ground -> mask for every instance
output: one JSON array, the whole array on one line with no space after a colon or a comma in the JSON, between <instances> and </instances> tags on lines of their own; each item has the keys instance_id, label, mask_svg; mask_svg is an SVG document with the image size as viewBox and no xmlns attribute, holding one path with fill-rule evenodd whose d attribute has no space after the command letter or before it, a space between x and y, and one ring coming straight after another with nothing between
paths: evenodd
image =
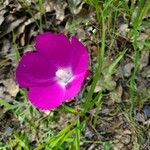
<instances>
[{"instance_id":1,"label":"ground","mask_svg":"<svg viewBox=\"0 0 150 150\"><path fill-rule=\"evenodd\" d=\"M146 0L84 0L32 0L3 0L0 3L0 149L5 150L9 149L26 150L34 149L39 150L41 149L80 150L150 150L150 56L150 3ZM90 58L89 65L89 75L85 82L81 91L76 98L51 111L42 111L35 108L30 104L26 96L26 89L21 89L16 82L15 75L16 67L20 58L24 52L34 50L34 38L38 33L47 31L58 33L63 32L69 37L76 35L88 49Z\"/></svg>"}]
</instances>

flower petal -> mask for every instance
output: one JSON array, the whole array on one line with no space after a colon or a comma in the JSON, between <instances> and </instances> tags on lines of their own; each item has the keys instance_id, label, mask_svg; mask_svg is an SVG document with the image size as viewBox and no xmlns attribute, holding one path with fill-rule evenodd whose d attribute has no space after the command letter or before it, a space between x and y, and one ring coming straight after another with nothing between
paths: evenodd
<instances>
[{"instance_id":1,"label":"flower petal","mask_svg":"<svg viewBox=\"0 0 150 150\"><path fill-rule=\"evenodd\" d=\"M30 88L28 93L28 97L31 103L36 107L40 109L47 110L49 110L57 107L62 104L63 99L64 95L64 89L62 87L55 83L56 84L50 85L52 86L40 87L34 87Z\"/></svg>"},{"instance_id":2,"label":"flower petal","mask_svg":"<svg viewBox=\"0 0 150 150\"><path fill-rule=\"evenodd\" d=\"M72 50L70 42L68 38L62 33L56 35L52 33L48 32L46 32L37 36L36 37L36 43L35 47L37 48L38 52L42 53L43 54L49 59L51 63L56 65L56 67L69 67L71 63Z\"/></svg>"},{"instance_id":3,"label":"flower petal","mask_svg":"<svg viewBox=\"0 0 150 150\"><path fill-rule=\"evenodd\" d=\"M76 37L77 36L73 36L71 42L72 47L73 51L73 55L72 62L73 73L76 75L81 73L85 73L88 69L88 58L89 60L88 55L88 51L86 47L80 42L79 41Z\"/></svg>"},{"instance_id":4,"label":"flower petal","mask_svg":"<svg viewBox=\"0 0 150 150\"><path fill-rule=\"evenodd\" d=\"M85 74L81 74L79 75L74 77L73 81L72 81L66 86L66 90L64 99L67 100L76 96L79 92L82 86L83 82L85 78Z\"/></svg>"},{"instance_id":5,"label":"flower petal","mask_svg":"<svg viewBox=\"0 0 150 150\"><path fill-rule=\"evenodd\" d=\"M53 79L55 76L56 68L54 66L47 62L48 61L36 52L26 52L23 56L16 70L16 79L20 86L23 87L28 87L26 88L33 86L40 85L38 86L45 84L43 85L51 84L52 81L53 83Z\"/></svg>"}]
</instances>

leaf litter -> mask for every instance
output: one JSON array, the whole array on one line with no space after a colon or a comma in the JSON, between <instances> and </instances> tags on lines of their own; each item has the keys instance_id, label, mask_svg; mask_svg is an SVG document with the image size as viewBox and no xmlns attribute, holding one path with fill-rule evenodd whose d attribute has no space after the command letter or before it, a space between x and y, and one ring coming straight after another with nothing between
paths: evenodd
<instances>
[{"instance_id":1,"label":"leaf litter","mask_svg":"<svg viewBox=\"0 0 150 150\"><path fill-rule=\"evenodd\" d=\"M76 115L67 113L66 112L62 113L57 110L50 112L46 115L42 112L36 111L36 117L33 117L31 121L26 114L20 113L26 110L32 110L33 116L35 112L24 102L23 96L18 86L15 82L15 68L17 63L15 59L15 53L13 45L17 45L16 50L22 55L24 49L30 50L30 47L33 47L33 38L39 31L37 25L39 22L39 4L31 1L26 1L29 3L21 3L24 1L16 1L6 0L2 5L0 2L0 74L0 99L6 100L9 104L14 105L20 104L19 108L15 112L11 112L5 108L5 105L0 106L1 115L0 116L1 121L0 126L0 139L2 143L9 143L14 137L14 131L27 133L30 142L33 147L38 145L38 142L44 140L45 137L52 136L65 127L69 123L76 119ZM89 111L90 124L86 124L85 131L81 136L82 141L90 140L91 141L103 141L101 142L117 140L112 144L113 150L123 150L132 149L136 143L136 131L128 120L127 113L125 106L129 104L129 79L132 74L134 66L132 59L133 55L133 48L130 39L129 31L131 26L128 22L124 15L122 19L118 20L118 34L110 53L109 49L106 52L104 68L103 69L102 75L97 84L94 95L96 96L102 89L101 85L105 77L105 68L107 68L115 58L116 54L124 48L128 48L127 53L121 61L107 82L106 88L103 92L104 96L103 101L103 106L99 112L97 121L94 124L93 117L96 112L95 108ZM60 32L64 31L70 36L75 33L88 46L90 55L90 72L85 89L87 93L91 82L91 78L94 74L94 69L97 65L96 60L98 53L98 49L97 44L99 44L98 25L96 18L95 11L84 2L80 0L76 1L72 0L62 1L49 1L45 0L43 3L43 11L42 18L44 31ZM138 102L134 113L135 115L135 119L141 127L146 129L150 123L149 119L150 107L149 98L150 92L149 88L150 86L150 60L149 47L145 44L149 37L148 32L150 28L142 27L143 32L140 33L138 38L141 55L139 70L136 79L136 88ZM145 150L149 148L150 131L145 132L143 143L140 148L141 149ZM102 145L90 143L86 144L82 143L81 149L90 149L88 150L102 149ZM84 101L80 101L69 102L67 105L73 108L78 108L80 111L80 104ZM111 37L108 36L106 43L109 48L111 42ZM13 43L13 33L15 34L16 38ZM80 99L84 98L84 94L80 94ZM131 21L132 22L136 13L136 9ZM87 17L86 13L90 13L89 17ZM144 19L149 18L146 15Z\"/></svg>"}]
</instances>

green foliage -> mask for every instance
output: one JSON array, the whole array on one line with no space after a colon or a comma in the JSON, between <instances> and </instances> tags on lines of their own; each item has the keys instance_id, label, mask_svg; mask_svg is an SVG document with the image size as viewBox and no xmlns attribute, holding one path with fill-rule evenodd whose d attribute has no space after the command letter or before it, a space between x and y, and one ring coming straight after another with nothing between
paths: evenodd
<instances>
[{"instance_id":1,"label":"green foliage","mask_svg":"<svg viewBox=\"0 0 150 150\"><path fill-rule=\"evenodd\" d=\"M55 110L50 113L61 113L65 111L65 113L74 115L75 117L74 122L67 122L67 126L57 133L56 133L49 129L49 125L53 122L57 123L57 118L55 114L51 116L45 116L29 104L26 95L26 90L20 90L20 99L10 103L3 99L0 99L0 105L4 106L6 111L10 111L16 116L20 119L20 124L26 124L30 127L29 131L34 134L38 134L39 126L42 125L43 129L42 136L38 138L39 145L31 146L29 142L30 135L29 135L23 131L15 131L10 139L8 144L0 143L0 149L6 149L8 148L20 150L23 149L28 150L32 149L37 150L43 150L41 149L50 150L52 149L57 150L63 150L67 149L72 150L80 150L81 143L91 143L103 145L102 146L104 150L111 150L113 145L116 141L84 141L81 138L86 126L89 122L89 118L85 115L91 110L96 107L93 121L94 119L94 126L96 125L97 119L101 117L98 115L101 111L103 106L103 93L106 89L107 83L117 69L118 65L125 56L127 52L127 48L123 48L120 53L118 52L105 71L104 79L101 85L101 90L94 97L94 91L98 81L102 75L104 67L106 51L107 49L109 52L110 57L111 56L112 48L116 39L118 34L116 29L115 22L121 13L130 18L134 10L134 3L132 3L131 8L128 8L125 0L121 1L113 0L98 1L100 0L85 0L86 3L91 7L95 9L97 19L98 23L98 29L97 31L100 38L97 46L98 50L97 65L92 78L92 82L89 90L82 104L80 109L73 108L66 104L63 104L62 107ZM132 24L133 28L131 28L129 32L132 40L131 42L134 49L134 53L133 57L134 67L130 80L129 84L130 100L129 104L124 106L124 110L120 109L119 110L126 118L137 134L134 139L134 147L138 148L143 141L144 133L143 135L144 130L140 128L140 125L135 121L133 112L136 104L136 96L135 89L136 85L135 80L138 72L140 60L140 50L138 47L138 40L139 31L143 23L143 17L147 14L150 9L150 4L145 5L144 0L140 0L136 14L133 19ZM34 15L34 12L27 5L25 0L19 0L19 3L25 7L30 14L34 19L36 24L41 32L43 31L43 25L42 18L44 11L43 5L43 0L38 0L39 6L39 23ZM15 51L16 57L16 61L18 61L20 57L17 44L15 43L16 39L14 32L13 33L13 44ZM79 19L77 22L72 22L71 26L65 32L69 32L73 27L76 30L75 26L80 25ZM107 38L108 34L111 38L110 45L111 46L107 47ZM150 48L150 41L146 40L143 45ZM86 23L87 21L82 21L82 23ZM144 98L147 99L148 95ZM113 14L115 16L112 18Z\"/></svg>"},{"instance_id":2,"label":"green foliage","mask_svg":"<svg viewBox=\"0 0 150 150\"><path fill-rule=\"evenodd\" d=\"M135 102L136 97L135 96L135 89L136 85L135 81L136 75L138 71L140 63L140 50L137 45L138 45L138 40L137 42L140 27L142 23L143 19L142 21L143 18L147 13L150 9L150 4L149 2L146 6L145 4L145 0L141 0L140 2L139 0L139 4L138 7L137 12L133 20L133 27L130 31L132 42L134 50L134 59L133 57L134 64L134 68L133 73L130 79L130 102L131 100L130 115L130 116L132 120Z\"/></svg>"}]
</instances>

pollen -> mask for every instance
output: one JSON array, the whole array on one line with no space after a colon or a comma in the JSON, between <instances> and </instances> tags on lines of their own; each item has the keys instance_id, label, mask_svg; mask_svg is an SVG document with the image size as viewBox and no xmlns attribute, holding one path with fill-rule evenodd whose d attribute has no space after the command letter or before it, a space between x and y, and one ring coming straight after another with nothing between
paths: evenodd
<instances>
[{"instance_id":1,"label":"pollen","mask_svg":"<svg viewBox=\"0 0 150 150\"><path fill-rule=\"evenodd\" d=\"M56 78L59 83L63 85L67 85L72 79L73 76L72 71L70 68L64 68L66 69L59 68L56 72Z\"/></svg>"}]
</instances>

